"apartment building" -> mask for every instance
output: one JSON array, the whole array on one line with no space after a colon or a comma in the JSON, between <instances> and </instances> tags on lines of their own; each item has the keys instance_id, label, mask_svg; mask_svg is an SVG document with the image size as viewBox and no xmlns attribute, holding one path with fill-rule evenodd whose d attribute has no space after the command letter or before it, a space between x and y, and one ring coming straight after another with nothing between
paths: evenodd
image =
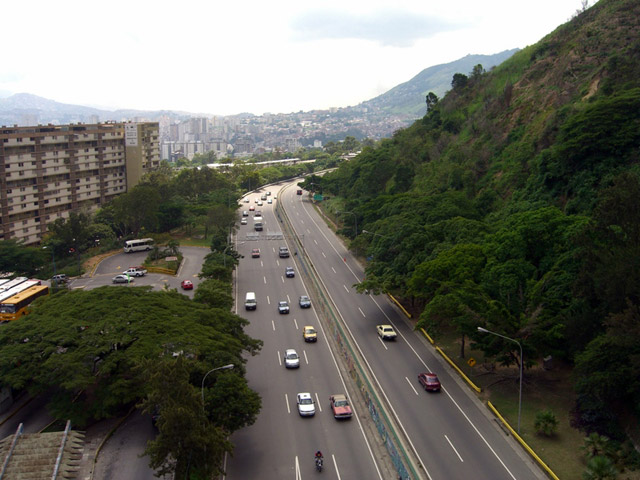
<instances>
[{"instance_id":1,"label":"apartment building","mask_svg":"<svg viewBox=\"0 0 640 480\"><path fill-rule=\"evenodd\" d=\"M14 239L27 245L38 243L47 229L47 224L59 218L67 218L70 212L79 210L94 211L118 195L132 188L146 172L158 166L160 162L159 141L159 127L157 122L143 123L108 123L10 127L0 126L0 240Z\"/></svg>"}]
</instances>

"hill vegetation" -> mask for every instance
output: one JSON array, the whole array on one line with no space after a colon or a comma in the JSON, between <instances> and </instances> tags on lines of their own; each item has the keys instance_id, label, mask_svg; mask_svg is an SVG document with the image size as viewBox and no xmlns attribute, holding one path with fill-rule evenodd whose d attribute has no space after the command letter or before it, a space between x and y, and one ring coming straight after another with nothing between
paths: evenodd
<instances>
[{"instance_id":1,"label":"hill vegetation","mask_svg":"<svg viewBox=\"0 0 640 480\"><path fill-rule=\"evenodd\" d=\"M428 95L428 112L422 119L325 176L308 179L330 196L329 210L355 213L341 218L352 247L367 256L366 279L358 288L392 292L419 314L418 325L434 333L454 330L459 335L462 357L468 340L504 365L518 365L520 353L511 342L477 332L479 325L522 342L527 367L549 355L574 365L576 399L572 424L586 432L595 432L620 440L625 436L620 417L640 415L640 251L640 3L635 0L602 0L535 44L520 51L488 73L478 64L469 75L454 74L450 92L442 99ZM360 227L355 237L354 222Z\"/></svg>"}]
</instances>

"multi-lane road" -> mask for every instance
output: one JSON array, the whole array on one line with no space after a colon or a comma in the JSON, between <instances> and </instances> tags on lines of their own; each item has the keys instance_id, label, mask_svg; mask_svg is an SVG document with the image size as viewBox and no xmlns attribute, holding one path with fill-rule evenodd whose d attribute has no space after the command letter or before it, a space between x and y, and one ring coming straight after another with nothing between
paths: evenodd
<instances>
[{"instance_id":1,"label":"multi-lane road","mask_svg":"<svg viewBox=\"0 0 640 480\"><path fill-rule=\"evenodd\" d=\"M251 220L237 234L238 249L244 256L237 270L236 296L238 313L251 321L247 333L264 341L263 351L247 363L248 384L262 395L263 407L256 424L234 435L235 453L227 462L227 478L303 478L313 474L313 453L320 448L325 455L326 477L345 479L397 478L378 457L385 455L384 449L376 448L380 439L363 434L362 425L368 412L358 410L350 422L335 421L329 410L328 395L347 390L314 308L302 310L297 303L298 296L308 292L300 277L285 278L285 266L299 267L297 255L287 259L278 258L278 247L287 244L293 253L296 248L290 238L277 239L275 233L283 230L273 207L265 203L260 209L265 220L265 229L256 241L247 240L253 229ZM243 204L244 210L268 189L278 198L316 271L358 349L369 366L374 379L420 465L418 474L433 480L458 478L523 479L547 478L541 471L496 423L486 409L434 351L411 327L386 297L358 294L352 286L364 277L362 269L318 215L307 195L296 195L296 188L269 187L248 196L250 203ZM298 392L310 392L317 401L315 418L301 418L297 412L294 398ZM441 394L422 391L417 379L418 372L433 371L439 375L443 387ZM286 370L282 363L282 354L286 348L296 348L302 359L300 370ZM375 325L391 323L399 334L396 342L382 342L377 335ZM304 344L301 331L302 325L314 325L320 332L318 344ZM243 300L247 291L256 292L259 307L254 311L244 311ZM281 300L289 300L292 312L286 316L278 313L277 304ZM251 258L250 250L260 248L261 258Z\"/></svg>"}]
</instances>

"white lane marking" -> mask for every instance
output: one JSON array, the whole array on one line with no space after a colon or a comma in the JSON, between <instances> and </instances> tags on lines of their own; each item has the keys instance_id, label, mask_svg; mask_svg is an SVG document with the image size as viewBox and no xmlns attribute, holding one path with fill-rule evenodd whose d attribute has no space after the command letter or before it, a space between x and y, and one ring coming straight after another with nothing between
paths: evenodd
<instances>
[{"instance_id":1,"label":"white lane marking","mask_svg":"<svg viewBox=\"0 0 640 480\"><path fill-rule=\"evenodd\" d=\"M317 239L316 241L315 239L313 240L316 245L318 245Z\"/></svg>"},{"instance_id":2,"label":"white lane marking","mask_svg":"<svg viewBox=\"0 0 640 480\"><path fill-rule=\"evenodd\" d=\"M348 292L346 293L349 293L349 290L346 285L343 284L344 289Z\"/></svg>"},{"instance_id":3,"label":"white lane marking","mask_svg":"<svg viewBox=\"0 0 640 480\"><path fill-rule=\"evenodd\" d=\"M337 272L334 267L331 267L333 271L333 272L337 274Z\"/></svg>"},{"instance_id":4,"label":"white lane marking","mask_svg":"<svg viewBox=\"0 0 640 480\"><path fill-rule=\"evenodd\" d=\"M288 413L292 413L291 412L288 399L288 394L285 393L285 401L287 408Z\"/></svg>"},{"instance_id":5,"label":"white lane marking","mask_svg":"<svg viewBox=\"0 0 640 480\"><path fill-rule=\"evenodd\" d=\"M261 259L260 261L261 267L264 267L263 261Z\"/></svg>"},{"instance_id":6,"label":"white lane marking","mask_svg":"<svg viewBox=\"0 0 640 480\"><path fill-rule=\"evenodd\" d=\"M285 276L281 276L282 283L284 283L285 282L284 277Z\"/></svg>"},{"instance_id":7,"label":"white lane marking","mask_svg":"<svg viewBox=\"0 0 640 480\"><path fill-rule=\"evenodd\" d=\"M405 378L410 387L411 387L416 395L419 395L418 391L415 388L411 382L408 377L405 376Z\"/></svg>"},{"instance_id":8,"label":"white lane marking","mask_svg":"<svg viewBox=\"0 0 640 480\"><path fill-rule=\"evenodd\" d=\"M311 233L309 228L308 230L307 228L307 233L310 234Z\"/></svg>"},{"instance_id":9,"label":"white lane marking","mask_svg":"<svg viewBox=\"0 0 640 480\"><path fill-rule=\"evenodd\" d=\"M303 354L305 359L306 364L308 365L309 363L306 352L306 350L303 350Z\"/></svg>"},{"instance_id":10,"label":"white lane marking","mask_svg":"<svg viewBox=\"0 0 640 480\"><path fill-rule=\"evenodd\" d=\"M282 361L280 351L277 351L279 365L282 366Z\"/></svg>"},{"instance_id":11,"label":"white lane marking","mask_svg":"<svg viewBox=\"0 0 640 480\"><path fill-rule=\"evenodd\" d=\"M267 284L267 281L266 276L263 276L263 280L264 284Z\"/></svg>"},{"instance_id":12,"label":"white lane marking","mask_svg":"<svg viewBox=\"0 0 640 480\"><path fill-rule=\"evenodd\" d=\"M326 258L327 258L324 252L321 252L321 253L325 259Z\"/></svg>"},{"instance_id":13,"label":"white lane marking","mask_svg":"<svg viewBox=\"0 0 640 480\"><path fill-rule=\"evenodd\" d=\"M294 318L294 324L297 331L298 329L298 327L297 320L298 319Z\"/></svg>"},{"instance_id":14,"label":"white lane marking","mask_svg":"<svg viewBox=\"0 0 640 480\"><path fill-rule=\"evenodd\" d=\"M388 349L388 348L386 344L380 336L378 336L378 340L387 351Z\"/></svg>"},{"instance_id":15,"label":"white lane marking","mask_svg":"<svg viewBox=\"0 0 640 480\"><path fill-rule=\"evenodd\" d=\"M267 302L270 306L270 298L267 294Z\"/></svg>"},{"instance_id":16,"label":"white lane marking","mask_svg":"<svg viewBox=\"0 0 640 480\"><path fill-rule=\"evenodd\" d=\"M290 304L291 302L289 295L288 293L287 296L287 300Z\"/></svg>"},{"instance_id":17,"label":"white lane marking","mask_svg":"<svg viewBox=\"0 0 640 480\"><path fill-rule=\"evenodd\" d=\"M461 462L465 462L464 461L459 453L450 440L446 434L444 436L447 441L458 457Z\"/></svg>"},{"instance_id":18,"label":"white lane marking","mask_svg":"<svg viewBox=\"0 0 640 480\"><path fill-rule=\"evenodd\" d=\"M302 478L299 462L298 456L296 456L295 459L295 480L301 480Z\"/></svg>"},{"instance_id":19,"label":"white lane marking","mask_svg":"<svg viewBox=\"0 0 640 480\"><path fill-rule=\"evenodd\" d=\"M275 327L275 323L272 319L271 323L272 321L272 329L274 332L276 328Z\"/></svg>"},{"instance_id":20,"label":"white lane marking","mask_svg":"<svg viewBox=\"0 0 640 480\"><path fill-rule=\"evenodd\" d=\"M315 392L316 402L316 404L320 412L321 413L322 413L322 409L317 392Z\"/></svg>"},{"instance_id":21,"label":"white lane marking","mask_svg":"<svg viewBox=\"0 0 640 480\"><path fill-rule=\"evenodd\" d=\"M279 260L277 258L276 261L277 266L280 266Z\"/></svg>"},{"instance_id":22,"label":"white lane marking","mask_svg":"<svg viewBox=\"0 0 640 480\"><path fill-rule=\"evenodd\" d=\"M359 306L358 309L362 315L362 316L366 318L366 315L365 314Z\"/></svg>"},{"instance_id":23,"label":"white lane marking","mask_svg":"<svg viewBox=\"0 0 640 480\"><path fill-rule=\"evenodd\" d=\"M332 454L331 456L333 461L335 470L336 470L336 474L338 478L338 480L341 480L341 475L340 477L339 471L338 469L336 460L334 455Z\"/></svg>"}]
</instances>

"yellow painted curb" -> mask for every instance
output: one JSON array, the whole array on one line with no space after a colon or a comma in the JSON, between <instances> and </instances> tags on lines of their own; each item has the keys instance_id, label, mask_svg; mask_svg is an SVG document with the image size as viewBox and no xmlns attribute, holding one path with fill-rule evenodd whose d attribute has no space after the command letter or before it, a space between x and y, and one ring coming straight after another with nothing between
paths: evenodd
<instances>
[{"instance_id":1,"label":"yellow painted curb","mask_svg":"<svg viewBox=\"0 0 640 480\"><path fill-rule=\"evenodd\" d=\"M462 371L440 348L436 346L435 348L443 357L462 377L477 393L481 393L482 389L474 384Z\"/></svg>"},{"instance_id":2,"label":"yellow painted curb","mask_svg":"<svg viewBox=\"0 0 640 480\"><path fill-rule=\"evenodd\" d=\"M424 328L419 329L421 330L424 335L429 341L432 345L435 344L434 340L432 339L424 329Z\"/></svg>"},{"instance_id":3,"label":"yellow painted curb","mask_svg":"<svg viewBox=\"0 0 640 480\"><path fill-rule=\"evenodd\" d=\"M549 476L555 480L560 480L555 474L533 450L526 443L510 425L501 415L495 407L494 407L489 400L487 403L488 406L503 424L510 432L514 437L525 449L539 464L547 473Z\"/></svg>"},{"instance_id":4,"label":"yellow painted curb","mask_svg":"<svg viewBox=\"0 0 640 480\"><path fill-rule=\"evenodd\" d=\"M392 301L397 305L408 318L412 318L412 316L391 294L387 294Z\"/></svg>"}]
</instances>

